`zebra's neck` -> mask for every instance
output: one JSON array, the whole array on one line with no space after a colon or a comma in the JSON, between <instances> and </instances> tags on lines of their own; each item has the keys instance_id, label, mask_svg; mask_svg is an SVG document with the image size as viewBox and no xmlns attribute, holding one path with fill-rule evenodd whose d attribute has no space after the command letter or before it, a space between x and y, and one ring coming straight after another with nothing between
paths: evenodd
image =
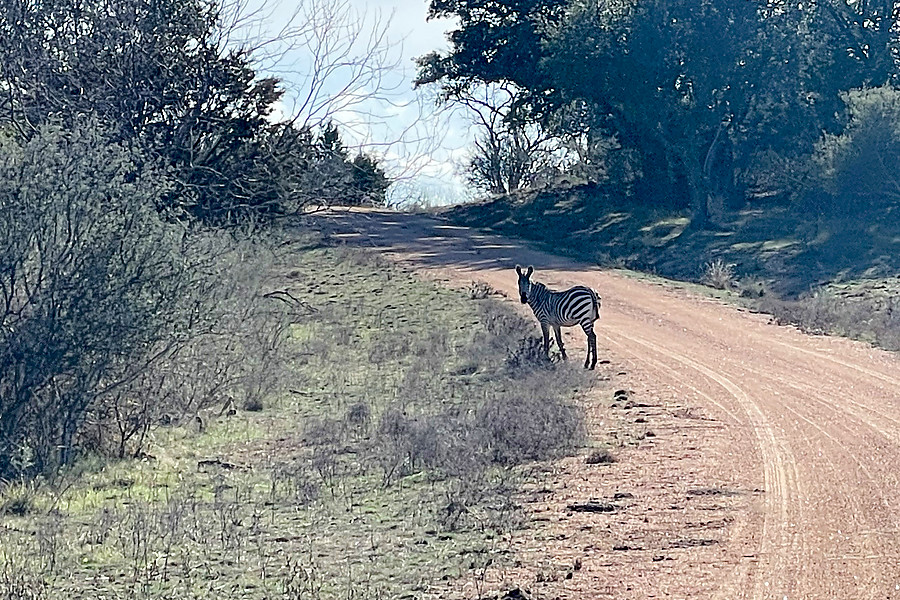
<instances>
[{"instance_id":1,"label":"zebra's neck","mask_svg":"<svg viewBox=\"0 0 900 600\"><path fill-rule=\"evenodd\" d=\"M531 282L528 298L528 303L535 312L540 308L544 306L546 299L550 292L544 284L536 282Z\"/></svg>"}]
</instances>

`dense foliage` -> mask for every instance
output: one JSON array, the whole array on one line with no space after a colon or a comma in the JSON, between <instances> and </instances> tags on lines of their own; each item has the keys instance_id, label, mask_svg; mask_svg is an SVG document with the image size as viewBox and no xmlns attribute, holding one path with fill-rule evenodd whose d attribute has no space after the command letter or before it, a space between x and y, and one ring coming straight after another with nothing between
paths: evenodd
<instances>
[{"instance_id":1,"label":"dense foliage","mask_svg":"<svg viewBox=\"0 0 900 600\"><path fill-rule=\"evenodd\" d=\"M531 123L560 138L607 139L606 164L620 169L610 183L648 205L692 208L694 225L705 225L712 213L741 206L748 199L796 190L798 178L816 184L820 177L808 177L824 144L854 155L854 142L836 144L821 137L847 134L880 124L862 125L870 116L885 125L884 113L845 111L845 97L879 87L888 95L897 83L900 3L827 0L799 4L779 1L673 0L522 0L514 3L485 0L432 0L430 16L456 18L460 26L450 34L451 50L420 57L418 83L440 85L443 100L471 106L473 97L492 86L513 85L519 90L515 106L497 103L493 108L503 116L501 129Z\"/></svg>"},{"instance_id":2,"label":"dense foliage","mask_svg":"<svg viewBox=\"0 0 900 600\"><path fill-rule=\"evenodd\" d=\"M173 185L162 201L162 208L210 221L232 221L245 215L268 216L295 211L307 203L324 202L315 183L333 174L335 158L342 170L331 189L346 203L383 202L383 188L357 190L353 185L340 186L343 180L354 180L362 169L372 178L384 177L375 161L355 164L345 155L330 156L327 133L299 130L289 122L278 122L271 116L282 94L277 80L256 74L252 51L227 43L232 32L223 12L225 5L209 0L125 0L32 2L28 0L13 0L0 4L0 77L4 91L0 104L0 124L6 124L28 138L40 124L53 123L69 128L87 114L108 126L112 142L138 143L144 163L162 163Z\"/></svg>"},{"instance_id":3,"label":"dense foliage","mask_svg":"<svg viewBox=\"0 0 900 600\"><path fill-rule=\"evenodd\" d=\"M281 385L279 363L287 333L284 314L266 294L260 276L271 249L265 240L247 234L279 216L294 214L311 204L383 204L388 182L375 157L348 153L334 124L305 128L274 118L282 93L277 80L256 73L254 52L231 43L240 5L204 0L11 0L0 3L0 305L0 479L50 473L86 453L123 457L140 453L150 428L162 422L182 422L212 404L255 403Z\"/></svg>"}]
</instances>

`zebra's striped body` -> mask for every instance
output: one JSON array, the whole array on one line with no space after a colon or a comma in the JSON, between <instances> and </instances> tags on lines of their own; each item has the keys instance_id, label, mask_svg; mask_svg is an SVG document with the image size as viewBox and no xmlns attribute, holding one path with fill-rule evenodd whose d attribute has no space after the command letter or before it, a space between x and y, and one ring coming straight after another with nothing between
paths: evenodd
<instances>
[{"instance_id":1,"label":"zebra's striped body","mask_svg":"<svg viewBox=\"0 0 900 600\"><path fill-rule=\"evenodd\" d=\"M529 280L534 268L531 266L524 273L517 265L517 272L519 276L519 289L521 302L529 304L540 324L543 334L544 350L548 354L550 342L549 331L551 327L554 331L556 340L563 359L567 358L561 336L560 327L581 326L587 337L588 346L585 367L593 369L597 363L596 336L593 330L593 324L599 317L600 299L592 289L584 286L576 286L561 292L549 290L544 284Z\"/></svg>"}]
</instances>

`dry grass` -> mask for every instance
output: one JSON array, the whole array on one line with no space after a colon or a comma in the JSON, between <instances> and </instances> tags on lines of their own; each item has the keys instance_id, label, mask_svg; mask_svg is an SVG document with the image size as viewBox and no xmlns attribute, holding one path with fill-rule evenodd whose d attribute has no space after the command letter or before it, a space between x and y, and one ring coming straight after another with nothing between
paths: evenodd
<instances>
[{"instance_id":1,"label":"dry grass","mask_svg":"<svg viewBox=\"0 0 900 600\"><path fill-rule=\"evenodd\" d=\"M717 289L725 290L729 290L733 288L735 284L735 265L726 263L722 258L717 258L706 263L704 267L704 272L702 282Z\"/></svg>"},{"instance_id":2,"label":"dry grass","mask_svg":"<svg viewBox=\"0 0 900 600\"><path fill-rule=\"evenodd\" d=\"M318 244L312 249L287 246L272 266L269 282L294 302L287 394L258 394L258 402L232 402L225 411L217 406L150 432L142 458L111 463L87 458L61 477L21 493L11 486L0 492L9 508L0 518L0 598L312 598L421 596L460 577L477 579L506 561L513 531L523 523L518 501L519 462L554 457L576 446L582 433L580 414L567 404L567 394L586 381L581 369L530 361L527 354L513 362L534 327L495 302L470 300L466 292L437 288L388 267L376 256L343 248L327 249Z\"/></svg>"},{"instance_id":3,"label":"dry grass","mask_svg":"<svg viewBox=\"0 0 900 600\"><path fill-rule=\"evenodd\" d=\"M896 299L900 286L896 278L886 279L861 280L856 282L826 286L803 298L793 301L786 301L768 297L760 301L761 309L773 315L778 323L794 325L807 333L837 335L868 342L889 350L900 350L900 308Z\"/></svg>"}]
</instances>

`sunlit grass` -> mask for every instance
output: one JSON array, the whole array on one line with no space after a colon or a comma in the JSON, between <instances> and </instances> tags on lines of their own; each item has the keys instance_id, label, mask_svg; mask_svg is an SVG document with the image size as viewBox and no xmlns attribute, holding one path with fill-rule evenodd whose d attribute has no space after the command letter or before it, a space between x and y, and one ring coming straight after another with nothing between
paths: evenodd
<instances>
[{"instance_id":1,"label":"sunlit grass","mask_svg":"<svg viewBox=\"0 0 900 600\"><path fill-rule=\"evenodd\" d=\"M426 284L364 252L340 248L296 252L289 257L292 293L317 310L293 325L290 336L298 351L287 395L264 399L263 410L226 413L220 405L177 424L155 428L141 458L113 461L87 456L62 476L34 488L28 515L0 515L0 589L26 585L40 598L138 597L143 598L336 598L364 592L383 597L414 596L468 574L475 556L503 563L509 531L517 523L516 511L487 489L495 485L512 486L520 475L510 468L493 467L471 479L417 467L387 477L377 465L382 442L375 433L382 414L399 406L408 415L468 414L505 383L506 347L484 347L490 339L479 303L461 292ZM568 381L562 369L540 386L548 399L555 396L554 381ZM514 340L518 321L499 310L498 328L511 327ZM468 503L463 514L448 520L446 513L460 497ZM351 421L350 408L365 404L363 421Z\"/></svg>"}]
</instances>

